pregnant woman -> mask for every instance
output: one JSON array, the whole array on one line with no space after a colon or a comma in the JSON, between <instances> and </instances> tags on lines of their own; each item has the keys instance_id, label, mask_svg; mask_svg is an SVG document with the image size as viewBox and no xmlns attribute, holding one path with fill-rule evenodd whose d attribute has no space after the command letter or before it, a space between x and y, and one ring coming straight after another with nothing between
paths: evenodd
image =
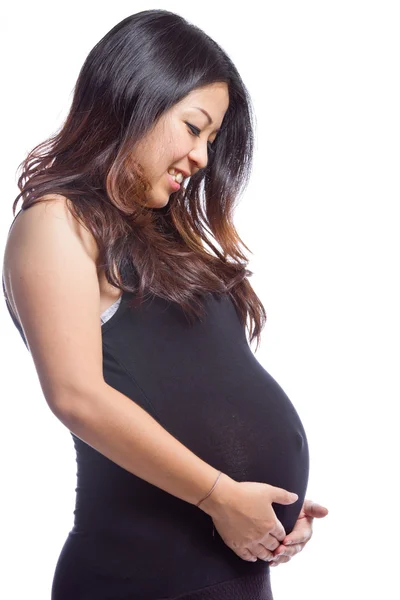
<instances>
[{"instance_id":1,"label":"pregnant woman","mask_svg":"<svg viewBox=\"0 0 400 600\"><path fill-rule=\"evenodd\" d=\"M10 314L33 358L43 392L50 409L72 433L78 465L74 521L59 555L52 585L52 600L271 600L270 561L284 550L286 541L302 547L311 536L311 517L326 515L326 508L312 509L305 499L309 473L309 455L306 435L297 412L284 391L256 359L248 344L259 339L267 315L251 284L233 221L233 207L249 173L253 148L250 102L245 86L227 54L203 32L179 16L164 10L150 10L131 15L113 28L90 52L77 79L71 110L60 132L28 155L19 182L23 204L10 229L4 258L3 289ZM250 322L250 341L246 336L247 318Z\"/></svg>"}]
</instances>

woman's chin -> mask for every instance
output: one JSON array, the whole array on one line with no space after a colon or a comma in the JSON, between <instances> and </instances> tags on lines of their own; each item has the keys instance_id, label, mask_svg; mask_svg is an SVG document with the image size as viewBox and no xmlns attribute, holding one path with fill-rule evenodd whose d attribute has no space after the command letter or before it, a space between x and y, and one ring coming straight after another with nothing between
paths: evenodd
<instances>
[{"instance_id":1,"label":"woman's chin","mask_svg":"<svg viewBox=\"0 0 400 600\"><path fill-rule=\"evenodd\" d=\"M161 198L162 197L149 199L146 203L146 206L150 208L161 208L167 205L169 201L169 196L165 196L167 197Z\"/></svg>"}]
</instances>

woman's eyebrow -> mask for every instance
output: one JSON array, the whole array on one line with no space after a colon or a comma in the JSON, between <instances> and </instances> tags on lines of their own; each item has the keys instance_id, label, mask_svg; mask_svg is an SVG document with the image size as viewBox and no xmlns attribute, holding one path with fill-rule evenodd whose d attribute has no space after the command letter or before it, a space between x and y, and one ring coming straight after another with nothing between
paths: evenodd
<instances>
[{"instance_id":1,"label":"woman's eyebrow","mask_svg":"<svg viewBox=\"0 0 400 600\"><path fill-rule=\"evenodd\" d=\"M200 107L192 107L201 111L207 118L210 125L213 123L213 122L208 112L204 109ZM214 130L218 133L220 130L221 129L216 129L218 130Z\"/></svg>"}]
</instances>

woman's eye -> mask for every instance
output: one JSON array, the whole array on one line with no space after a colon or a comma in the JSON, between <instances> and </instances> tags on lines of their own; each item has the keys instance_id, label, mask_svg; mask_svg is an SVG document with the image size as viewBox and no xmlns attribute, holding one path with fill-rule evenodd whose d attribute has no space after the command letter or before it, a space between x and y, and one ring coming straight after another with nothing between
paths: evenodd
<instances>
[{"instance_id":1,"label":"woman's eye","mask_svg":"<svg viewBox=\"0 0 400 600\"><path fill-rule=\"evenodd\" d=\"M193 133L194 135L199 136L200 134L200 129L199 129L193 125L187 122L186 123Z\"/></svg>"},{"instance_id":2,"label":"woman's eye","mask_svg":"<svg viewBox=\"0 0 400 600\"><path fill-rule=\"evenodd\" d=\"M200 134L200 129L199 129L195 126L187 122L185 122L192 132L192 133L198 137ZM207 145L208 145L208 149L210 152L214 152L216 150L212 147L213 145L213 143L212 142L208 142Z\"/></svg>"}]
</instances>

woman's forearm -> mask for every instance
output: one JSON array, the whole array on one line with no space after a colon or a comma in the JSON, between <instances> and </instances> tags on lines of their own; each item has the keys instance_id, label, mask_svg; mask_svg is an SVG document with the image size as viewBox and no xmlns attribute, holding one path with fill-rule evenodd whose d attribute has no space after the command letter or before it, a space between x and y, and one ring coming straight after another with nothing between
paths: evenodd
<instances>
[{"instance_id":1,"label":"woman's forearm","mask_svg":"<svg viewBox=\"0 0 400 600\"><path fill-rule=\"evenodd\" d=\"M69 410L59 411L56 415L71 432L105 456L131 473L175 496L194 505L205 497L214 484L219 472L192 452L165 429L148 413L132 400L104 382L96 390L85 396L80 394L73 403L69 397ZM229 488L236 482L223 472L213 492L199 508L211 515L214 507L218 510L229 496Z\"/></svg>"}]
</instances>

